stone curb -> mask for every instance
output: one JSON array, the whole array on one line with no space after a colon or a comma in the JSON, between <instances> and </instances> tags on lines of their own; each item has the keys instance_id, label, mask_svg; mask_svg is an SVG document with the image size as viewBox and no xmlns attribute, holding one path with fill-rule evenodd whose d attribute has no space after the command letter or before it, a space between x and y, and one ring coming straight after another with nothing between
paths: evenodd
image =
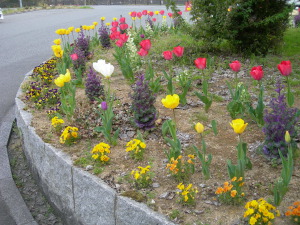
<instances>
[{"instance_id":1,"label":"stone curb","mask_svg":"<svg viewBox=\"0 0 300 225\"><path fill-rule=\"evenodd\" d=\"M0 130L0 164L1 168L0 173L0 199L4 202L4 206L7 212L7 214L4 219L5 220L0 222L6 225L10 225L14 224L21 225L38 225L33 218L13 180L8 156L7 151L7 147L9 140L13 122L15 118L14 113L15 107L12 107L1 121Z\"/></svg>"},{"instance_id":2,"label":"stone curb","mask_svg":"<svg viewBox=\"0 0 300 225\"><path fill-rule=\"evenodd\" d=\"M16 116L17 124L23 134L24 150L34 176L49 202L61 217L65 224L75 225L79 224L90 225L94 224L101 225L175 225L166 218L166 217L150 209L144 204L136 202L128 198L120 196L110 187L99 178L81 169L74 166L70 157L61 151L46 143L37 135L34 128L30 126L32 115L24 109L25 105L19 98L23 92L19 89L16 99ZM26 75L27 77L31 72Z\"/></svg>"}]
</instances>

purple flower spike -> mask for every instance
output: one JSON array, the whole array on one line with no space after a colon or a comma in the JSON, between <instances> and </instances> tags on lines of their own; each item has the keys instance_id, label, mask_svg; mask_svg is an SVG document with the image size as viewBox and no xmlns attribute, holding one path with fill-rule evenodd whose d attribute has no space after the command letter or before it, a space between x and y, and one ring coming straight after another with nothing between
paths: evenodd
<instances>
[{"instance_id":1,"label":"purple flower spike","mask_svg":"<svg viewBox=\"0 0 300 225\"><path fill-rule=\"evenodd\" d=\"M101 106L102 110L107 110L107 102L103 101L102 103L101 101Z\"/></svg>"}]
</instances>

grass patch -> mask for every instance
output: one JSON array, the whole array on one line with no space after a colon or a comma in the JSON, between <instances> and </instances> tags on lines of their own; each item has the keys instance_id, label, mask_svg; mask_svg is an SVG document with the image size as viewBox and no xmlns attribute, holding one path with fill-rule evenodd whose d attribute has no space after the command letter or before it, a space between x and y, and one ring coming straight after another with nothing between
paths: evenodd
<instances>
[{"instance_id":1,"label":"grass patch","mask_svg":"<svg viewBox=\"0 0 300 225\"><path fill-rule=\"evenodd\" d=\"M300 38L299 40L300 34L300 27L296 28L291 28L287 30L284 36L283 55L284 56L295 56L300 55Z\"/></svg>"}]
</instances>

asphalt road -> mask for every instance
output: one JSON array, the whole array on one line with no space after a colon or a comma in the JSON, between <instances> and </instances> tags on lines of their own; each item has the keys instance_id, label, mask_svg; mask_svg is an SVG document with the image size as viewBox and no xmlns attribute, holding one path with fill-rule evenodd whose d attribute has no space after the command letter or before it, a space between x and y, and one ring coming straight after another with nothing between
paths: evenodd
<instances>
[{"instance_id":1,"label":"asphalt road","mask_svg":"<svg viewBox=\"0 0 300 225\"><path fill-rule=\"evenodd\" d=\"M19 87L24 78L25 74L33 68L49 58L52 54L51 46L54 39L59 37L55 34L55 30L61 28L66 28L71 26L78 27L81 25L90 25L95 21L100 22L100 17L105 16L109 23L113 17L119 17L121 14L129 19L129 11L141 11L145 9L153 11L156 10L166 10L165 6L159 5L129 6L119 5L117 6L93 6L93 9L63 9L43 10L24 13L11 15L6 15L4 20L0 20L0 121L6 113L14 104L14 98Z\"/></svg>"}]
</instances>

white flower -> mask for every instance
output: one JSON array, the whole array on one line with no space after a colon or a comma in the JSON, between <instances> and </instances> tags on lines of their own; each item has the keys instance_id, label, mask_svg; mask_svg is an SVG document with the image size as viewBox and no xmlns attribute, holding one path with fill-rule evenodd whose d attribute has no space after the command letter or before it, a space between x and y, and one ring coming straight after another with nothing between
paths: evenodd
<instances>
[{"instance_id":1,"label":"white flower","mask_svg":"<svg viewBox=\"0 0 300 225\"><path fill-rule=\"evenodd\" d=\"M109 63L106 63L105 60L101 60L102 59L98 60L99 61L93 63L93 67L96 71L100 73L106 78L110 78L112 74L114 71L114 66Z\"/></svg>"}]
</instances>

